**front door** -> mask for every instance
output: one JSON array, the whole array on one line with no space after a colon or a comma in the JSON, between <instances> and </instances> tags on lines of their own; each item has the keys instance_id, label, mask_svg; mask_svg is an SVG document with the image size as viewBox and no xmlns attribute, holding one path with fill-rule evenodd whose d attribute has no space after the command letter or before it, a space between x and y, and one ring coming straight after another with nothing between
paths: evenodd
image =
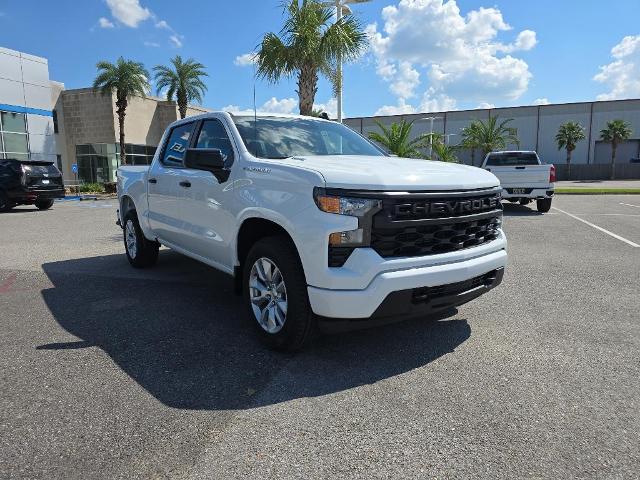
<instances>
[{"instance_id":1,"label":"front door","mask_svg":"<svg viewBox=\"0 0 640 480\"><path fill-rule=\"evenodd\" d=\"M182 203L185 196L189 194L189 186L188 170L184 169L183 162L186 150L190 147L195 123L192 122L175 126L169 134L157 159L150 168L148 179L149 224L160 240L182 247L185 234L185 224L182 213Z\"/></svg>"},{"instance_id":2,"label":"front door","mask_svg":"<svg viewBox=\"0 0 640 480\"><path fill-rule=\"evenodd\" d=\"M218 179L211 172L191 169L183 169L190 179L191 187L184 195L181 211L186 225L185 234L185 248L193 253L210 261L223 270L232 271L231 250L230 246L235 220L233 216L231 204L234 200L232 184L234 175L232 166L236 155L234 147L223 122L216 118L209 118L201 122L193 148L220 149L225 159L225 166L231 170L230 177Z\"/></svg>"}]
</instances>

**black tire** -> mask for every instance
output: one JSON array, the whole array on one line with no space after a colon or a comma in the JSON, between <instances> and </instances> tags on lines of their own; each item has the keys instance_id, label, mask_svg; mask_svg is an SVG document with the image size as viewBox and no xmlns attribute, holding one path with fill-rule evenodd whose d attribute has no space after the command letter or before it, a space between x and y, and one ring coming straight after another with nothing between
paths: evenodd
<instances>
[{"instance_id":1,"label":"black tire","mask_svg":"<svg viewBox=\"0 0 640 480\"><path fill-rule=\"evenodd\" d=\"M13 208L13 205L6 194L6 193L0 190L0 213L3 212L7 212Z\"/></svg>"},{"instance_id":2,"label":"black tire","mask_svg":"<svg viewBox=\"0 0 640 480\"><path fill-rule=\"evenodd\" d=\"M313 336L316 330L316 320L309 303L306 279L298 254L290 239L282 236L275 236L262 239L255 243L248 254L244 264L242 281L243 289L243 295L248 315L258 335L267 346L273 349L291 351L300 350ZM260 324L254 311L251 299L253 295L257 294L257 289L250 289L250 281L252 270L257 261L263 258L267 259L280 270L285 289L287 307L283 323L278 332L270 333Z\"/></svg>"},{"instance_id":3,"label":"black tire","mask_svg":"<svg viewBox=\"0 0 640 480\"><path fill-rule=\"evenodd\" d=\"M543 213L545 213L549 211L551 207L552 202L552 198L547 198L543 199L539 199L535 202L537 202L537 208L538 212Z\"/></svg>"},{"instance_id":4,"label":"black tire","mask_svg":"<svg viewBox=\"0 0 640 480\"><path fill-rule=\"evenodd\" d=\"M531 201L530 199L526 198L521 198L519 201L520 204L524 206L529 204Z\"/></svg>"},{"instance_id":5,"label":"black tire","mask_svg":"<svg viewBox=\"0 0 640 480\"><path fill-rule=\"evenodd\" d=\"M49 200L43 200L37 201L35 202L35 206L40 210L46 210L50 209L53 205L55 200L51 199Z\"/></svg>"},{"instance_id":6,"label":"black tire","mask_svg":"<svg viewBox=\"0 0 640 480\"><path fill-rule=\"evenodd\" d=\"M148 240L144 235L142 231L135 211L130 211L125 215L123 229L123 236L126 255L129 262L134 268L146 268L152 266L156 263L160 246L157 242ZM131 239L132 243L131 247L128 243L128 235L129 231L132 235Z\"/></svg>"}]
</instances>

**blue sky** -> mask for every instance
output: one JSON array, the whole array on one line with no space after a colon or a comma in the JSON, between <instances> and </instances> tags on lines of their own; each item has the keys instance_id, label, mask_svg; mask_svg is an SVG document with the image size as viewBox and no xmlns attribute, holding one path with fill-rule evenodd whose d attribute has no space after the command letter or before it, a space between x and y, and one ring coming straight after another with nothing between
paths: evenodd
<instances>
[{"instance_id":1,"label":"blue sky","mask_svg":"<svg viewBox=\"0 0 640 480\"><path fill-rule=\"evenodd\" d=\"M640 97L640 2L636 0L611 0L605 3L586 0L376 0L353 8L372 36L372 49L357 62L345 67L345 115L352 116L486 106L523 105L548 102L556 103L600 99ZM95 62L101 59L114 60L120 55L143 62L150 69L177 54L194 58L206 65L210 75L204 106L212 108L246 109L252 105L253 67L238 65L238 57L251 51L267 31L278 31L282 16L281 0L96 0L16 1L0 0L0 46L49 58L50 78L66 83L66 88L90 87L95 73ZM257 82L257 105L283 111L296 109L295 82L286 80L276 85ZM316 102L330 111L335 107L328 84L322 80Z\"/></svg>"}]
</instances>

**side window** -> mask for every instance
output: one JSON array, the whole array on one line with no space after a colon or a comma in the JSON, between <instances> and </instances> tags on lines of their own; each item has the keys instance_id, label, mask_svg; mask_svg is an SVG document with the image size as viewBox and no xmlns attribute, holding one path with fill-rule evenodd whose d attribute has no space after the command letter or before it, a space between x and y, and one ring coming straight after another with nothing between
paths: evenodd
<instances>
[{"instance_id":1,"label":"side window","mask_svg":"<svg viewBox=\"0 0 640 480\"><path fill-rule=\"evenodd\" d=\"M162 155L162 163L167 166L182 167L184 156L189 145L194 125L192 122L188 124L180 125L173 128L165 145Z\"/></svg>"},{"instance_id":2,"label":"side window","mask_svg":"<svg viewBox=\"0 0 640 480\"><path fill-rule=\"evenodd\" d=\"M216 119L210 119L204 121L197 140L196 148L209 149L219 149L227 160L233 160L233 150L231 142L222 123Z\"/></svg>"}]
</instances>

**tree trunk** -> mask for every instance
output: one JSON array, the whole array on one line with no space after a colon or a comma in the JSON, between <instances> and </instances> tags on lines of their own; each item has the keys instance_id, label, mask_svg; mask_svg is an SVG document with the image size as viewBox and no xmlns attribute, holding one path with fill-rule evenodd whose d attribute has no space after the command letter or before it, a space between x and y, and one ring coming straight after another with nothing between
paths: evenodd
<instances>
[{"instance_id":1,"label":"tree trunk","mask_svg":"<svg viewBox=\"0 0 640 480\"><path fill-rule=\"evenodd\" d=\"M186 117L188 101L185 93L181 91L177 91L177 101L180 118L183 119Z\"/></svg>"},{"instance_id":2,"label":"tree trunk","mask_svg":"<svg viewBox=\"0 0 640 480\"><path fill-rule=\"evenodd\" d=\"M567 149L567 156L566 160L567 164L567 180L571 180L571 159L572 151L571 149Z\"/></svg>"},{"instance_id":3,"label":"tree trunk","mask_svg":"<svg viewBox=\"0 0 640 480\"><path fill-rule=\"evenodd\" d=\"M611 180L615 180L615 163L617 146L617 142L615 140L612 142L612 146L611 167Z\"/></svg>"},{"instance_id":4,"label":"tree trunk","mask_svg":"<svg viewBox=\"0 0 640 480\"><path fill-rule=\"evenodd\" d=\"M312 114L315 97L317 90L317 84L318 78L317 69L311 65L303 65L298 74L298 88L297 92L299 96L299 106L300 114L309 116Z\"/></svg>"},{"instance_id":5,"label":"tree trunk","mask_svg":"<svg viewBox=\"0 0 640 480\"><path fill-rule=\"evenodd\" d=\"M475 148L472 148L471 151L471 166L475 166Z\"/></svg>"},{"instance_id":6,"label":"tree trunk","mask_svg":"<svg viewBox=\"0 0 640 480\"><path fill-rule=\"evenodd\" d=\"M125 142L125 133L124 129L126 112L127 104L128 103L126 97L122 98L117 94L118 98L116 102L116 112L118 116L119 128L120 157L120 165L126 165L127 163L126 159Z\"/></svg>"}]
</instances>

